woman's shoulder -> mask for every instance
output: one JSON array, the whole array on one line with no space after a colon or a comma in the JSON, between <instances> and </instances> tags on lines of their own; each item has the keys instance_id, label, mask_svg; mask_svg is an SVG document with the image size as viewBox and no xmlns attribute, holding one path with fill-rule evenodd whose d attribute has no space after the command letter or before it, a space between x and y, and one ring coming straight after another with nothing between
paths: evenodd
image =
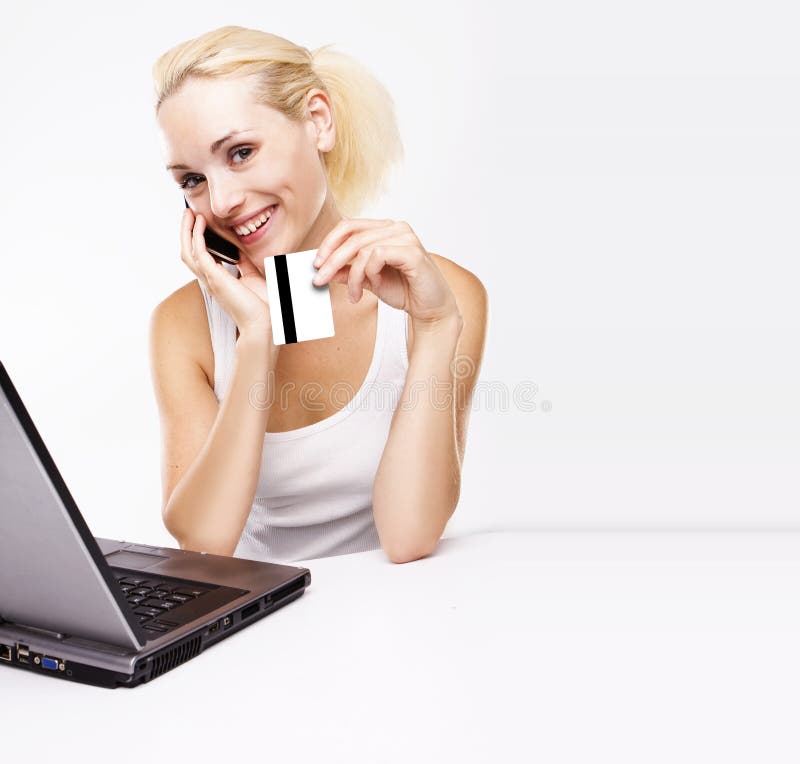
<instances>
[{"instance_id":1,"label":"woman's shoulder","mask_svg":"<svg viewBox=\"0 0 800 764\"><path fill-rule=\"evenodd\" d=\"M485 288L479 278L473 273L464 267L449 259L433 252L429 252L435 263L456 295L462 294L466 297L473 297L477 294L485 293Z\"/></svg>"},{"instance_id":2,"label":"woman's shoulder","mask_svg":"<svg viewBox=\"0 0 800 764\"><path fill-rule=\"evenodd\" d=\"M478 335L482 335L485 330L488 310L488 294L483 284L475 274L451 260L435 253L429 253L453 292L465 322L470 325L470 331L474 330Z\"/></svg>"},{"instance_id":3,"label":"woman's shoulder","mask_svg":"<svg viewBox=\"0 0 800 764\"><path fill-rule=\"evenodd\" d=\"M214 376L214 363L213 352L204 297L198 281L194 279L174 291L155 306L152 312L150 325L151 347L154 354L163 353L187 355L202 368L212 388Z\"/></svg>"},{"instance_id":4,"label":"woman's shoulder","mask_svg":"<svg viewBox=\"0 0 800 764\"><path fill-rule=\"evenodd\" d=\"M432 252L428 252L453 292L465 323L468 327L467 334L471 343L482 345L485 336L488 304L488 298L485 288L479 278L470 271L447 258ZM413 348L413 323L410 316L406 316L408 337L407 351L410 355Z\"/></svg>"}]
</instances>

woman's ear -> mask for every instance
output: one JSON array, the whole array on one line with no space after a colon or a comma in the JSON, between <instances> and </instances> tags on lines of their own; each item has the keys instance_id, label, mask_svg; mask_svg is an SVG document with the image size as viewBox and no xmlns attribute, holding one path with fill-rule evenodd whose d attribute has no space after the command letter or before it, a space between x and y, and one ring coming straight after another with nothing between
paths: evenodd
<instances>
[{"instance_id":1,"label":"woman's ear","mask_svg":"<svg viewBox=\"0 0 800 764\"><path fill-rule=\"evenodd\" d=\"M317 149L323 153L331 150L335 142L335 129L331 104L327 95L324 91L315 88L310 90L307 95L307 117L313 125L316 132L316 141Z\"/></svg>"}]
</instances>

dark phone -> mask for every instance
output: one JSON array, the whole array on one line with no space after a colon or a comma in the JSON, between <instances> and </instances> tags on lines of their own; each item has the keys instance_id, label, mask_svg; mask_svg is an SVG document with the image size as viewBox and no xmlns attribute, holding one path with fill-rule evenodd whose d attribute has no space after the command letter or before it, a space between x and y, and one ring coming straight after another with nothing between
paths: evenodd
<instances>
[{"instance_id":1,"label":"dark phone","mask_svg":"<svg viewBox=\"0 0 800 764\"><path fill-rule=\"evenodd\" d=\"M238 264L240 255L239 251L235 244L228 241L209 228L208 229L207 223L204 232L205 245L209 253L218 261L223 261L232 264ZM185 206L189 208L188 202L184 197Z\"/></svg>"}]
</instances>

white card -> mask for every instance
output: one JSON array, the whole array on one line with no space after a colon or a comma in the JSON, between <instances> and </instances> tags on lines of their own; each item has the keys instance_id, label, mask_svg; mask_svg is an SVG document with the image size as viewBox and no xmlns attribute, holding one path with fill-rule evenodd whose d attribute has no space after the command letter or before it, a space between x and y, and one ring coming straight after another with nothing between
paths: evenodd
<instances>
[{"instance_id":1,"label":"white card","mask_svg":"<svg viewBox=\"0 0 800 764\"><path fill-rule=\"evenodd\" d=\"M309 250L300 252L264 257L264 270L267 286L274 345L288 344L334 336L333 312L328 284L317 286L311 282L318 271L313 265L318 250Z\"/></svg>"}]
</instances>

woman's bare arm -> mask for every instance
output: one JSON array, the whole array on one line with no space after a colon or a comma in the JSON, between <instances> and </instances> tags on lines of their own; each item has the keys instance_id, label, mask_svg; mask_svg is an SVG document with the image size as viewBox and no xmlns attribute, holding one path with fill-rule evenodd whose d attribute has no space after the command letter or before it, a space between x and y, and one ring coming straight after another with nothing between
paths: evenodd
<instances>
[{"instance_id":1,"label":"woman's bare arm","mask_svg":"<svg viewBox=\"0 0 800 764\"><path fill-rule=\"evenodd\" d=\"M471 398L479 372L485 343L488 315L488 296L480 280L466 270L451 265L443 268L456 294L462 320L429 332L412 331L409 337L413 339L406 382L393 419L373 486L373 512L382 547L392 562L408 562L430 554L434 550L459 499Z\"/></svg>"},{"instance_id":2,"label":"woman's bare arm","mask_svg":"<svg viewBox=\"0 0 800 764\"><path fill-rule=\"evenodd\" d=\"M268 401L278 349L263 333L241 335L237 341L236 355L231 382L223 402L219 404L198 359L196 321L187 320L187 312L202 310L205 318L201 294L199 309L197 302L199 286L192 284L197 291L179 290L154 309L150 327L150 348L151 370L162 430L162 474L163 496L162 514L165 525L183 549L226 555L233 554L247 520L256 490L269 411L269 406L251 404L253 387L260 384L258 401Z\"/></svg>"}]
</instances>

